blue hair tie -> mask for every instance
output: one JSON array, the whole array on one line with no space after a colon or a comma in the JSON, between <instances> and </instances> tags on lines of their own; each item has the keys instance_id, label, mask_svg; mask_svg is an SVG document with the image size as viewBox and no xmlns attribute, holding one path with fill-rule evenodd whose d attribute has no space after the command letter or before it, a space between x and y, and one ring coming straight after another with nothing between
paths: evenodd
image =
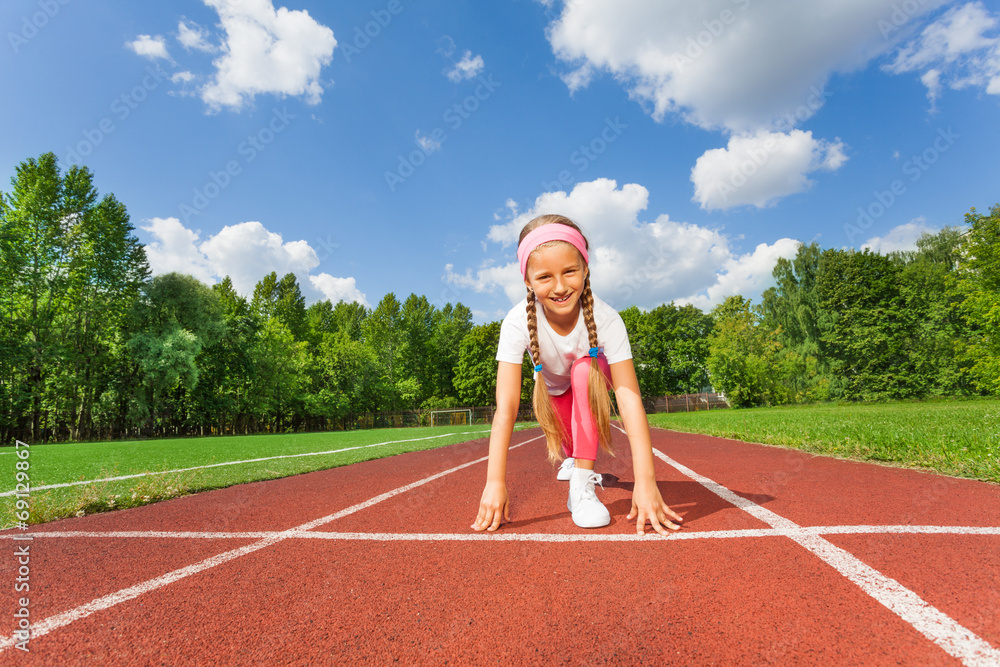
<instances>
[{"instance_id":1,"label":"blue hair tie","mask_svg":"<svg viewBox=\"0 0 1000 667\"><path fill-rule=\"evenodd\" d=\"M597 347L593 347L589 349L589 356L593 358L597 358L601 351L601 348Z\"/></svg>"},{"instance_id":2,"label":"blue hair tie","mask_svg":"<svg viewBox=\"0 0 1000 667\"><path fill-rule=\"evenodd\" d=\"M537 372L535 373L542 372L542 364L539 364L534 367L534 371Z\"/></svg>"}]
</instances>

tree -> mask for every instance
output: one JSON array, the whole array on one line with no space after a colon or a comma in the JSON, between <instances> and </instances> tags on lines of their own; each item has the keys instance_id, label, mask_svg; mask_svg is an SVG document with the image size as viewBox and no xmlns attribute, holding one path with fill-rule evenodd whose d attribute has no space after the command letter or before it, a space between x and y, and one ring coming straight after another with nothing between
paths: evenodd
<instances>
[{"instance_id":1,"label":"tree","mask_svg":"<svg viewBox=\"0 0 1000 667\"><path fill-rule=\"evenodd\" d=\"M358 341L352 340L345 330L339 330L333 333L325 334L313 357L315 384L307 399L307 406L310 412L330 420L344 420L353 414L377 410L379 406L377 398L383 390L377 359L371 350Z\"/></svg>"},{"instance_id":2,"label":"tree","mask_svg":"<svg viewBox=\"0 0 1000 667\"><path fill-rule=\"evenodd\" d=\"M641 392L645 398L665 394L694 393L700 392L709 382L707 367L708 351L708 337L713 325L712 318L693 305L677 306L672 301L643 314L635 305L620 312L627 330Z\"/></svg>"},{"instance_id":3,"label":"tree","mask_svg":"<svg viewBox=\"0 0 1000 667\"><path fill-rule=\"evenodd\" d=\"M30 159L18 165L10 194L3 199L4 275L10 296L7 301L15 324L8 345L13 363L6 369L8 393L19 418L26 413L31 423L20 425L32 441L40 439L43 426L43 404L46 380L61 352L62 342L54 329L66 292L65 267L68 242L64 220L63 182L53 153L47 153L36 159Z\"/></svg>"},{"instance_id":4,"label":"tree","mask_svg":"<svg viewBox=\"0 0 1000 667\"><path fill-rule=\"evenodd\" d=\"M958 263L961 231L952 227L947 227L935 234L924 234L917 242L917 250L893 256L903 264L900 272L899 289L905 308L912 318L911 338L905 343L912 372L909 388L913 396L967 394L973 391L967 366L959 357L958 350L968 335L958 307L959 298L948 287Z\"/></svg>"},{"instance_id":5,"label":"tree","mask_svg":"<svg viewBox=\"0 0 1000 667\"><path fill-rule=\"evenodd\" d=\"M763 323L771 330L777 332L778 339L784 347L792 349L802 356L814 356L821 359L825 357L823 333L830 329L831 317L822 307L817 287L823 253L818 244L800 244L795 259L778 258L772 273L776 285L764 292L762 300Z\"/></svg>"},{"instance_id":6,"label":"tree","mask_svg":"<svg viewBox=\"0 0 1000 667\"><path fill-rule=\"evenodd\" d=\"M646 315L646 324L652 333L647 335L648 354L658 369L661 385L667 394L699 393L709 383L707 360L709 352L708 338L713 326L712 318L692 305L677 306L673 302L656 307Z\"/></svg>"},{"instance_id":7,"label":"tree","mask_svg":"<svg viewBox=\"0 0 1000 667\"><path fill-rule=\"evenodd\" d=\"M364 330L364 343L375 355L379 362L385 381L385 386L390 389L384 408L393 409L398 407L400 400L396 387L398 382L406 379L402 374L405 351L404 338L401 326L401 306L393 292L385 295L373 312L366 318ZM407 386L403 388L409 392L412 388Z\"/></svg>"},{"instance_id":8,"label":"tree","mask_svg":"<svg viewBox=\"0 0 1000 667\"><path fill-rule=\"evenodd\" d=\"M262 322L276 316L277 312L278 286L278 280L276 272L272 271L256 283L250 303L250 309Z\"/></svg>"},{"instance_id":9,"label":"tree","mask_svg":"<svg viewBox=\"0 0 1000 667\"><path fill-rule=\"evenodd\" d=\"M256 284L251 303L251 310L263 320L276 318L285 325L297 341L306 340L308 332L306 318L305 302L294 274L289 272L279 282L276 272L271 272Z\"/></svg>"},{"instance_id":10,"label":"tree","mask_svg":"<svg viewBox=\"0 0 1000 667\"><path fill-rule=\"evenodd\" d=\"M199 371L199 383L188 392L189 416L192 424L201 428L215 426L219 433L250 431L253 380L256 374L252 352L261 324L251 313L247 300L236 292L228 275L221 282L212 286L212 290L218 297L223 317L224 327L221 336L217 342L204 348L196 360Z\"/></svg>"},{"instance_id":11,"label":"tree","mask_svg":"<svg viewBox=\"0 0 1000 667\"><path fill-rule=\"evenodd\" d=\"M255 371L252 393L253 401L251 409L258 419L269 426L273 432L284 432L295 420L297 403L304 399L302 392L307 380L307 368L310 360L307 349L309 344L304 341L296 341L288 327L276 316L263 323L251 352Z\"/></svg>"},{"instance_id":12,"label":"tree","mask_svg":"<svg viewBox=\"0 0 1000 667\"><path fill-rule=\"evenodd\" d=\"M127 341L127 348L138 372L134 388L135 393L134 414L136 421L157 423L157 413L198 384L199 370L196 360L203 349L220 341L225 329L222 306L217 293L191 276L177 273L168 273L156 277L145 286L143 299L135 304L131 316L135 333ZM171 417L175 424L181 416L174 409Z\"/></svg>"},{"instance_id":13,"label":"tree","mask_svg":"<svg viewBox=\"0 0 1000 667\"><path fill-rule=\"evenodd\" d=\"M913 338L915 313L907 309L899 288L902 266L900 262L865 249L864 252L827 250L823 258L824 266L818 282L823 307L834 314L832 328L822 336L832 359L832 371L844 380L844 397L854 400L879 400L903 398L913 395L914 371L909 344Z\"/></svg>"},{"instance_id":14,"label":"tree","mask_svg":"<svg viewBox=\"0 0 1000 667\"><path fill-rule=\"evenodd\" d=\"M749 301L737 295L729 297L712 311L714 327L710 336L708 366L712 383L715 389L724 393L733 407L747 407L779 404L786 401L787 396L776 374L777 364L776 356L780 346L769 331L760 326L761 314L758 308L754 308Z\"/></svg>"},{"instance_id":15,"label":"tree","mask_svg":"<svg viewBox=\"0 0 1000 667\"><path fill-rule=\"evenodd\" d=\"M3 284L2 307L5 325L0 336L3 360L0 364L0 431L16 431L24 438L38 440L46 428L53 436L56 428L66 428L71 438L90 437L94 426L94 409L107 404L115 381L114 362L121 347L122 323L148 274L145 252L133 234L126 208L110 194L99 200L89 169L75 166L62 175L52 152L18 165L9 196L0 192L0 275Z\"/></svg>"},{"instance_id":16,"label":"tree","mask_svg":"<svg viewBox=\"0 0 1000 667\"><path fill-rule=\"evenodd\" d=\"M461 344L465 337L473 327L471 309L458 302L454 307L449 302L439 312L429 343L430 365L430 392L432 396L442 400L447 397L458 398L454 383L455 371L459 363Z\"/></svg>"},{"instance_id":17,"label":"tree","mask_svg":"<svg viewBox=\"0 0 1000 667\"><path fill-rule=\"evenodd\" d=\"M464 405L475 406L491 405L495 403L498 364L495 358L499 342L501 322L493 322L485 325L474 326L465 337L460 345L458 366L455 372L454 384L460 400Z\"/></svg>"},{"instance_id":18,"label":"tree","mask_svg":"<svg viewBox=\"0 0 1000 667\"><path fill-rule=\"evenodd\" d=\"M969 340L962 345L962 356L971 365L969 372L978 390L993 393L1000 393L1000 203L991 208L989 215L979 214L974 208L964 217L969 228L960 245L960 261L951 290L958 300L961 315L969 328Z\"/></svg>"},{"instance_id":19,"label":"tree","mask_svg":"<svg viewBox=\"0 0 1000 667\"><path fill-rule=\"evenodd\" d=\"M817 243L800 244L795 259L778 258L772 273L776 285L762 293L762 327L772 332L781 349L776 360L782 381L789 393L789 400L797 402L829 399L836 388L830 370L831 359L823 336L832 326L833 314L823 308L817 286L823 265L823 252Z\"/></svg>"},{"instance_id":20,"label":"tree","mask_svg":"<svg viewBox=\"0 0 1000 667\"><path fill-rule=\"evenodd\" d=\"M633 305L620 312L628 334L635 370L642 397L649 397L666 394L666 388L663 382L663 374L653 352L656 333L648 323L647 315L637 307Z\"/></svg>"},{"instance_id":21,"label":"tree","mask_svg":"<svg viewBox=\"0 0 1000 667\"><path fill-rule=\"evenodd\" d=\"M414 406L433 394L434 377L433 379L434 361L432 347L432 339L440 314L429 302L426 297L411 294L404 303L401 309L399 323L402 345L406 352L401 365L402 373L413 383L401 389L401 397L405 393L406 397L403 401L409 408Z\"/></svg>"},{"instance_id":22,"label":"tree","mask_svg":"<svg viewBox=\"0 0 1000 667\"><path fill-rule=\"evenodd\" d=\"M369 314L368 308L363 303L339 301L333 308L331 315L332 324L335 330L344 331L353 341L362 341L365 322Z\"/></svg>"}]
</instances>

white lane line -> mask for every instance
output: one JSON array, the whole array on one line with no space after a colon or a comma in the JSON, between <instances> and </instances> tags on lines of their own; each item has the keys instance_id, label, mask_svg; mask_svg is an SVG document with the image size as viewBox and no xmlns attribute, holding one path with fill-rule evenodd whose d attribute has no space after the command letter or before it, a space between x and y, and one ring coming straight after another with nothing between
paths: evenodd
<instances>
[{"instance_id":1,"label":"white lane line","mask_svg":"<svg viewBox=\"0 0 1000 667\"><path fill-rule=\"evenodd\" d=\"M101 482L118 481L153 475L159 475L225 466L236 465L282 459L327 455L380 446L408 442L413 442L460 435L479 434L489 434L488 430L444 434L426 437L384 442L333 450L266 457L226 462L161 471L149 471L141 473L89 480L84 480L31 487L31 491L77 486ZM0 497L13 496L17 490L0 492Z\"/></svg>"},{"instance_id":2,"label":"white lane line","mask_svg":"<svg viewBox=\"0 0 1000 667\"><path fill-rule=\"evenodd\" d=\"M897 582L867 565L851 554L818 535L803 535L797 532L802 527L736 494L717 483L692 471L654 448L654 454L686 476L698 482L716 494L778 530L832 567L948 653L966 665L977 667L996 667L1000 662L1000 651L984 640L949 617Z\"/></svg>"},{"instance_id":3,"label":"white lane line","mask_svg":"<svg viewBox=\"0 0 1000 667\"><path fill-rule=\"evenodd\" d=\"M378 503L452 473L488 460L487 456L457 466L388 492L325 517L311 521L248 545L234 549L141 583L102 597L70 610L52 616L30 626L31 637L36 638L83 618L174 582L290 538L296 533L312 529L374 505ZM11 648L16 642L15 637L0 637L0 652ZM545 436L541 435L510 447L514 449Z\"/></svg>"},{"instance_id":4,"label":"white lane line","mask_svg":"<svg viewBox=\"0 0 1000 667\"><path fill-rule=\"evenodd\" d=\"M781 530L774 528L689 532L674 532L664 537L650 532L645 537L632 534L622 534L480 533L384 533L295 531L256 531L234 532L184 531L48 531L1 534L0 539L23 539L25 535L34 538L91 539L171 539L254 540L267 539L281 535L289 538L302 539L376 541L482 541L576 542L676 540L724 539L750 537L774 537L867 534L983 535L1000 537L1000 527L936 526L892 525L859 525L855 526L815 526Z\"/></svg>"}]
</instances>

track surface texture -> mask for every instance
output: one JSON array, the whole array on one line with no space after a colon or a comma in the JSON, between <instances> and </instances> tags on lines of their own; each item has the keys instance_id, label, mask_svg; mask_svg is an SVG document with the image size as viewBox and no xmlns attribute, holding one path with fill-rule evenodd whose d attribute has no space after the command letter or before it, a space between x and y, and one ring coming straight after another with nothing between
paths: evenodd
<instances>
[{"instance_id":1,"label":"track surface texture","mask_svg":"<svg viewBox=\"0 0 1000 667\"><path fill-rule=\"evenodd\" d=\"M652 430L658 484L667 503L686 518L676 535L638 537L628 514L633 477L628 441L615 431L616 458L601 455L596 465L605 482L598 494L613 516L609 527L579 530L566 509L567 483L556 481L540 430L515 432L507 472L513 519L494 534L471 532L486 474L487 439L281 479L198 494L151 505L0 533L0 587L4 592L0 663L13 665L450 664L647 664L1000 665L1000 486L696 435ZM31 625L27 653L14 645L20 597L27 597ZM30 592L13 592L21 567L14 553L28 545Z\"/></svg>"}]
</instances>

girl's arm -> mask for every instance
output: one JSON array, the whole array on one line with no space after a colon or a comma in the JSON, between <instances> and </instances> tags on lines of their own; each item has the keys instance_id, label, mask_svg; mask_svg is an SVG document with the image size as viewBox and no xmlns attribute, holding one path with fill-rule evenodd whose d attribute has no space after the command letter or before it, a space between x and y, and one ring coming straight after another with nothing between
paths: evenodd
<instances>
[{"instance_id":1,"label":"girl's arm","mask_svg":"<svg viewBox=\"0 0 1000 667\"><path fill-rule=\"evenodd\" d=\"M503 519L510 520L508 498L506 483L506 469L508 450L520 403L521 379L521 364L498 362L497 384L496 395L497 407L491 427L487 481L482 495L477 517L471 528L478 531L485 530L494 531L499 527Z\"/></svg>"},{"instance_id":2,"label":"girl's arm","mask_svg":"<svg viewBox=\"0 0 1000 667\"><path fill-rule=\"evenodd\" d=\"M631 511L627 516L628 521L636 517L637 534L644 534L647 520L655 530L662 535L669 534L664 527L676 530L680 528L679 524L683 519L669 508L663 500L656 483L649 427L644 409L632 360L630 359L610 365L613 386L618 407L631 447L635 479Z\"/></svg>"}]
</instances>

